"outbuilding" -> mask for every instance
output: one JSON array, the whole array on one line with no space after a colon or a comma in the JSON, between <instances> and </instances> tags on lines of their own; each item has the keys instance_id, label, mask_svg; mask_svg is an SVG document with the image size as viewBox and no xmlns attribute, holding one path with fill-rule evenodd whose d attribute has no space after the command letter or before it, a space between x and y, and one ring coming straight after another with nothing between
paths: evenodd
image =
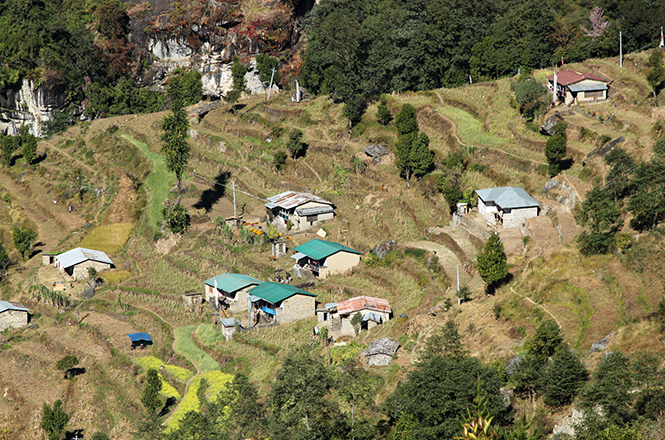
<instances>
[{"instance_id":1,"label":"outbuilding","mask_svg":"<svg viewBox=\"0 0 665 440\"><path fill-rule=\"evenodd\" d=\"M294 248L296 253L291 257L296 260L294 267L296 275L300 274L304 270L309 270L316 276L323 279L331 275L347 272L357 265L360 261L362 253L339 243L318 239L314 239Z\"/></svg>"},{"instance_id":2,"label":"outbuilding","mask_svg":"<svg viewBox=\"0 0 665 440\"><path fill-rule=\"evenodd\" d=\"M316 304L315 299L317 295L289 284L270 282L265 282L249 290L251 296L252 308L252 317L251 321L254 325L260 322L273 323L287 323L310 317L315 316Z\"/></svg>"},{"instance_id":3,"label":"outbuilding","mask_svg":"<svg viewBox=\"0 0 665 440\"><path fill-rule=\"evenodd\" d=\"M359 330L368 330L391 319L392 313L389 303L386 299L367 296L360 296L333 303L328 303L316 310L318 321L324 325L330 326L333 331L339 331L341 335L347 335L352 336L356 334L356 330L351 322L353 318L356 314L360 313L361 317Z\"/></svg>"},{"instance_id":4,"label":"outbuilding","mask_svg":"<svg viewBox=\"0 0 665 440\"><path fill-rule=\"evenodd\" d=\"M220 318L220 323L222 327L222 332L228 342L232 339L233 335L237 330L237 329L242 328L240 321L236 318Z\"/></svg>"},{"instance_id":5,"label":"outbuilding","mask_svg":"<svg viewBox=\"0 0 665 440\"><path fill-rule=\"evenodd\" d=\"M556 91L554 94L554 102L557 103L561 102L567 105L583 103L590 103L607 100L608 94L608 85L613 81L593 74L570 70L566 70L547 77L549 90L552 92L556 85Z\"/></svg>"},{"instance_id":6,"label":"outbuilding","mask_svg":"<svg viewBox=\"0 0 665 440\"><path fill-rule=\"evenodd\" d=\"M89 278L89 269L93 268L98 272L110 269L115 267L112 261L105 252L78 247L69 251L59 254L54 257L54 266L59 268L61 274L73 280L83 280Z\"/></svg>"},{"instance_id":7,"label":"outbuilding","mask_svg":"<svg viewBox=\"0 0 665 440\"><path fill-rule=\"evenodd\" d=\"M268 212L268 217L272 222L276 223L280 226L286 227L290 222L292 230L305 230L313 227L319 224L323 221L334 219L334 204L322 198L310 193L303 193L291 191L287 191L268 198L268 203L264 204Z\"/></svg>"},{"instance_id":8,"label":"outbuilding","mask_svg":"<svg viewBox=\"0 0 665 440\"><path fill-rule=\"evenodd\" d=\"M214 277L205 281L205 289L206 301L214 305L216 309L222 308L227 310L232 313L242 312L248 310L248 291L264 282L251 276L231 273L225 273Z\"/></svg>"},{"instance_id":9,"label":"outbuilding","mask_svg":"<svg viewBox=\"0 0 665 440\"><path fill-rule=\"evenodd\" d=\"M21 304L14 302L0 300L0 332L10 328L20 328L28 325L29 315L29 309Z\"/></svg>"},{"instance_id":10,"label":"outbuilding","mask_svg":"<svg viewBox=\"0 0 665 440\"><path fill-rule=\"evenodd\" d=\"M527 219L538 216L540 209L540 204L521 188L515 187L501 187L487 189L477 190L478 200L478 212L482 215L486 222L492 225L501 224L506 228L517 228Z\"/></svg>"},{"instance_id":11,"label":"outbuilding","mask_svg":"<svg viewBox=\"0 0 665 440\"><path fill-rule=\"evenodd\" d=\"M365 353L369 366L387 366L395 355L400 346L399 342L390 338L382 338L371 342Z\"/></svg>"}]
</instances>

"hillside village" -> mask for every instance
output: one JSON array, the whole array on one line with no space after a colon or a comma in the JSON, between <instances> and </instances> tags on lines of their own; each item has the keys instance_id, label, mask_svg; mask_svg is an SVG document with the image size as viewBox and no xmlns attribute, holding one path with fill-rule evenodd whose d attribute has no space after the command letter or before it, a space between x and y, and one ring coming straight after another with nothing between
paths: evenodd
<instances>
[{"instance_id":1,"label":"hillside village","mask_svg":"<svg viewBox=\"0 0 665 440\"><path fill-rule=\"evenodd\" d=\"M258 62L242 52L276 53L299 45L302 28L287 20L287 3L263 4L241 11L268 29L267 10L289 23L290 37L246 37L231 57L232 28L241 36L242 16L216 8L225 38L202 44L203 30L192 31L189 43L171 36L198 12L186 1L178 22L159 1L132 11L133 39L163 38L149 50L162 55L149 69L167 105L124 114L78 118L55 133L39 130L56 116L24 117L3 107L2 162L0 176L0 439L364 438L368 439L473 438L474 430L487 428L484 439L660 439L665 435L663 248L664 115L659 86L652 86L661 48L596 58L449 86L378 94L352 117L353 98L336 100L305 63L304 86L281 58L275 57L294 81L265 85ZM205 78L187 75L214 63L216 70ZM168 124L185 123L186 129L169 136ZM185 147L173 161L168 142ZM192 52L187 44L209 48L206 56Z\"/></svg>"}]
</instances>

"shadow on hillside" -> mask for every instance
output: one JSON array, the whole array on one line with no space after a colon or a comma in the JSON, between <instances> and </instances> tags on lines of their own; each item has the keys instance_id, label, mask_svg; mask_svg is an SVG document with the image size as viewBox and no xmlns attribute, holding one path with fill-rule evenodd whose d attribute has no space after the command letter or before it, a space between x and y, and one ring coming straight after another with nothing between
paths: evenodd
<instances>
[{"instance_id":1,"label":"shadow on hillside","mask_svg":"<svg viewBox=\"0 0 665 440\"><path fill-rule=\"evenodd\" d=\"M169 397L166 401L165 405L159 414L159 418L160 417L167 415L170 411L172 407L176 404L177 400L175 397Z\"/></svg>"},{"instance_id":2,"label":"shadow on hillside","mask_svg":"<svg viewBox=\"0 0 665 440\"><path fill-rule=\"evenodd\" d=\"M214 204L225 195L226 186L231 175L230 172L225 171L221 171L215 179L215 183L212 188L204 190L199 200L192 206L198 210L202 208L209 212Z\"/></svg>"}]
</instances>

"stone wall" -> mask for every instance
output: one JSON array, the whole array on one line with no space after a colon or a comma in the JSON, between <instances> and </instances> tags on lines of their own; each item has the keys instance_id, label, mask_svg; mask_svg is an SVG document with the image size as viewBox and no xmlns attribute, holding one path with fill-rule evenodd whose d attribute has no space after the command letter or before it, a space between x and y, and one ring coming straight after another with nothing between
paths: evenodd
<instances>
[{"instance_id":1,"label":"stone wall","mask_svg":"<svg viewBox=\"0 0 665 440\"><path fill-rule=\"evenodd\" d=\"M503 227L508 228L519 228L524 221L524 220L538 216L538 207L533 207L529 208L512 209L510 213L503 213Z\"/></svg>"},{"instance_id":2,"label":"stone wall","mask_svg":"<svg viewBox=\"0 0 665 440\"><path fill-rule=\"evenodd\" d=\"M0 332L9 328L18 328L27 326L28 322L28 313L24 311L10 310L6 310L0 314Z\"/></svg>"},{"instance_id":3,"label":"stone wall","mask_svg":"<svg viewBox=\"0 0 665 440\"><path fill-rule=\"evenodd\" d=\"M88 268L92 267L96 269L98 273L105 270L109 270L112 266L109 264L91 260L87 260L74 266L71 278L74 280L84 280L89 278ZM61 272L64 276L66 273L61 267Z\"/></svg>"},{"instance_id":4,"label":"stone wall","mask_svg":"<svg viewBox=\"0 0 665 440\"><path fill-rule=\"evenodd\" d=\"M315 297L297 294L283 301L281 308L277 308L277 321L280 323L284 323L293 322L305 318L315 316L316 312L316 304Z\"/></svg>"}]
</instances>

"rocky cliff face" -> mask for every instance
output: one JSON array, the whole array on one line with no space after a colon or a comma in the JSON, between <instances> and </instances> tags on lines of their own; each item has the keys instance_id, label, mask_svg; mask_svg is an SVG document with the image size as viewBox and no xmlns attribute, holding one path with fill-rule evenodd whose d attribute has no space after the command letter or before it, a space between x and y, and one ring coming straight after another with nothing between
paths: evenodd
<instances>
[{"instance_id":1,"label":"rocky cliff face","mask_svg":"<svg viewBox=\"0 0 665 440\"><path fill-rule=\"evenodd\" d=\"M258 53L266 53L286 61L281 76L286 77L289 72L299 69L298 44L300 37L298 21L315 4L313 0L127 0L130 4L127 11L130 19L129 38L134 47L133 61L137 82L144 86L158 89L163 87L170 72L180 66L201 71L204 94L213 98L222 98L232 88L231 65L232 57L237 55L248 68L247 87L253 94L266 92L266 86L259 81L254 58ZM0 133L16 134L22 125L28 125L32 134L44 136L45 124L50 118L54 109L64 107L64 99L59 90L36 85L26 78L20 89L10 90L0 97Z\"/></svg>"},{"instance_id":2,"label":"rocky cliff face","mask_svg":"<svg viewBox=\"0 0 665 440\"><path fill-rule=\"evenodd\" d=\"M51 117L53 110L64 106L64 97L57 88L49 89L44 86L35 86L35 82L26 78L22 82L21 88L17 90L10 90L4 95L0 97L0 132L12 135L17 135L19 130L24 124L29 127L32 134L39 136L44 134L45 124Z\"/></svg>"}]
</instances>

